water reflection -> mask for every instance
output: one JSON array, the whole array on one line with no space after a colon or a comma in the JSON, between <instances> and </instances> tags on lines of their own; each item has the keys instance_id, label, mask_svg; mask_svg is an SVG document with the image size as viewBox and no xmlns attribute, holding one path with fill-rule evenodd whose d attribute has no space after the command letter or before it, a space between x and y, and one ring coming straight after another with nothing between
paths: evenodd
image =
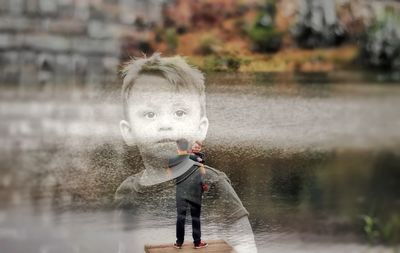
<instances>
[{"instance_id":1,"label":"water reflection","mask_svg":"<svg viewBox=\"0 0 400 253\"><path fill-rule=\"evenodd\" d=\"M365 250L368 237L365 232L363 214L377 219L381 228L387 227L387 235L380 235L379 241L388 244L399 241L398 224L400 170L399 105L400 90L396 85L339 83L334 80L320 87L317 80L301 86L283 77L273 77L278 84L267 82L265 76L250 77L243 76L229 86L230 77L222 76L209 78L208 95L210 131L204 147L208 164L226 172L249 214L260 252L289 252L307 250L313 252L330 251ZM118 248L136 248L135 243L129 240L135 235L144 237L149 231L145 227L164 227L152 238L166 242L174 242L174 226L166 220L153 220L145 224L121 219L112 208L112 201L115 190L125 178L141 170L141 159L136 150L123 145L116 122L120 119L118 91L109 88L99 91L81 90L82 94L76 96L79 90L61 88L62 94L29 88L4 87L1 94L0 109L0 137L1 141L0 172L0 240L3 252L117 252ZM254 85L242 85L241 82L250 82ZM209 232L218 230L210 226Z\"/></svg>"}]
</instances>

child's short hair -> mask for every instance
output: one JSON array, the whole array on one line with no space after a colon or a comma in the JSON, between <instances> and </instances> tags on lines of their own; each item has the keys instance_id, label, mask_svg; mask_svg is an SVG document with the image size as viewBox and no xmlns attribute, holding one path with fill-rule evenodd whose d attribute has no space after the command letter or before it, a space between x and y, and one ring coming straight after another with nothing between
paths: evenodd
<instances>
[{"instance_id":1,"label":"child's short hair","mask_svg":"<svg viewBox=\"0 0 400 253\"><path fill-rule=\"evenodd\" d=\"M194 143L201 147L203 146L202 142L198 140L197 139Z\"/></svg>"},{"instance_id":2,"label":"child's short hair","mask_svg":"<svg viewBox=\"0 0 400 253\"><path fill-rule=\"evenodd\" d=\"M151 57L135 58L125 64L122 70L123 82L122 91L123 107L123 111L125 118L128 118L128 101L131 94L131 90L137 78L142 74L148 74L159 75L163 77L174 87L178 90L181 88L186 88L188 89L193 88L198 92L200 100L201 112L202 117L206 115L205 104L205 94L204 77L203 73L196 68L188 64L185 59L179 56L169 57L161 57L161 53L154 53Z\"/></svg>"}]
</instances>

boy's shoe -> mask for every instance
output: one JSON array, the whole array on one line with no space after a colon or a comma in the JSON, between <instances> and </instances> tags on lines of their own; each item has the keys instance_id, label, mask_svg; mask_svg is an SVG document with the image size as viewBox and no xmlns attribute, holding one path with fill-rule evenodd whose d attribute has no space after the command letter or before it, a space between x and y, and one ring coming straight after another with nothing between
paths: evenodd
<instances>
[{"instance_id":1,"label":"boy's shoe","mask_svg":"<svg viewBox=\"0 0 400 253\"><path fill-rule=\"evenodd\" d=\"M199 244L195 245L194 246L195 249L200 249L205 248L209 245L205 242L203 241L202 240Z\"/></svg>"},{"instance_id":2,"label":"boy's shoe","mask_svg":"<svg viewBox=\"0 0 400 253\"><path fill-rule=\"evenodd\" d=\"M182 249L182 244L180 244L174 243L173 247L174 245L174 248L181 249Z\"/></svg>"}]
</instances>

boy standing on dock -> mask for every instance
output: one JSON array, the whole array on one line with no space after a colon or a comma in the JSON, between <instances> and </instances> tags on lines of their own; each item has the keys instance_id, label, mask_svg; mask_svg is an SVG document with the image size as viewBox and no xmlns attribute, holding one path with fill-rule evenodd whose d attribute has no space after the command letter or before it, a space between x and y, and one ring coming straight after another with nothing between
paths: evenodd
<instances>
[{"instance_id":1,"label":"boy standing on dock","mask_svg":"<svg viewBox=\"0 0 400 253\"><path fill-rule=\"evenodd\" d=\"M207 247L207 243L201 240L201 223L200 219L202 199L204 188L203 178L205 171L203 165L198 163L194 163L190 168L183 168L186 172L182 175L176 178L176 203L177 211L176 234L177 239L173 246L176 248L181 249L184 241L185 231L185 227L186 213L189 206L192 223L192 232L194 247L195 249L199 249ZM188 141L184 139L178 139L177 142L178 156L169 160L169 172L172 177L180 170L182 169L181 165L183 161L190 159L188 151L189 145Z\"/></svg>"}]
</instances>

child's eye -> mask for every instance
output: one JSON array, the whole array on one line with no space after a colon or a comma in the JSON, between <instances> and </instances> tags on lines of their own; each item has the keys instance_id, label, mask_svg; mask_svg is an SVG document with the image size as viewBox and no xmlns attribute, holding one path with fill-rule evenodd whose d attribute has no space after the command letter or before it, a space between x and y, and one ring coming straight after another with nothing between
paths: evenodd
<instances>
[{"instance_id":1,"label":"child's eye","mask_svg":"<svg viewBox=\"0 0 400 253\"><path fill-rule=\"evenodd\" d=\"M151 119L155 118L156 114L153 112L147 112L143 114L145 118L150 119Z\"/></svg>"},{"instance_id":2,"label":"child's eye","mask_svg":"<svg viewBox=\"0 0 400 253\"><path fill-rule=\"evenodd\" d=\"M177 110L175 113L176 116L178 117L182 117L186 115L187 113L183 110Z\"/></svg>"}]
</instances>

